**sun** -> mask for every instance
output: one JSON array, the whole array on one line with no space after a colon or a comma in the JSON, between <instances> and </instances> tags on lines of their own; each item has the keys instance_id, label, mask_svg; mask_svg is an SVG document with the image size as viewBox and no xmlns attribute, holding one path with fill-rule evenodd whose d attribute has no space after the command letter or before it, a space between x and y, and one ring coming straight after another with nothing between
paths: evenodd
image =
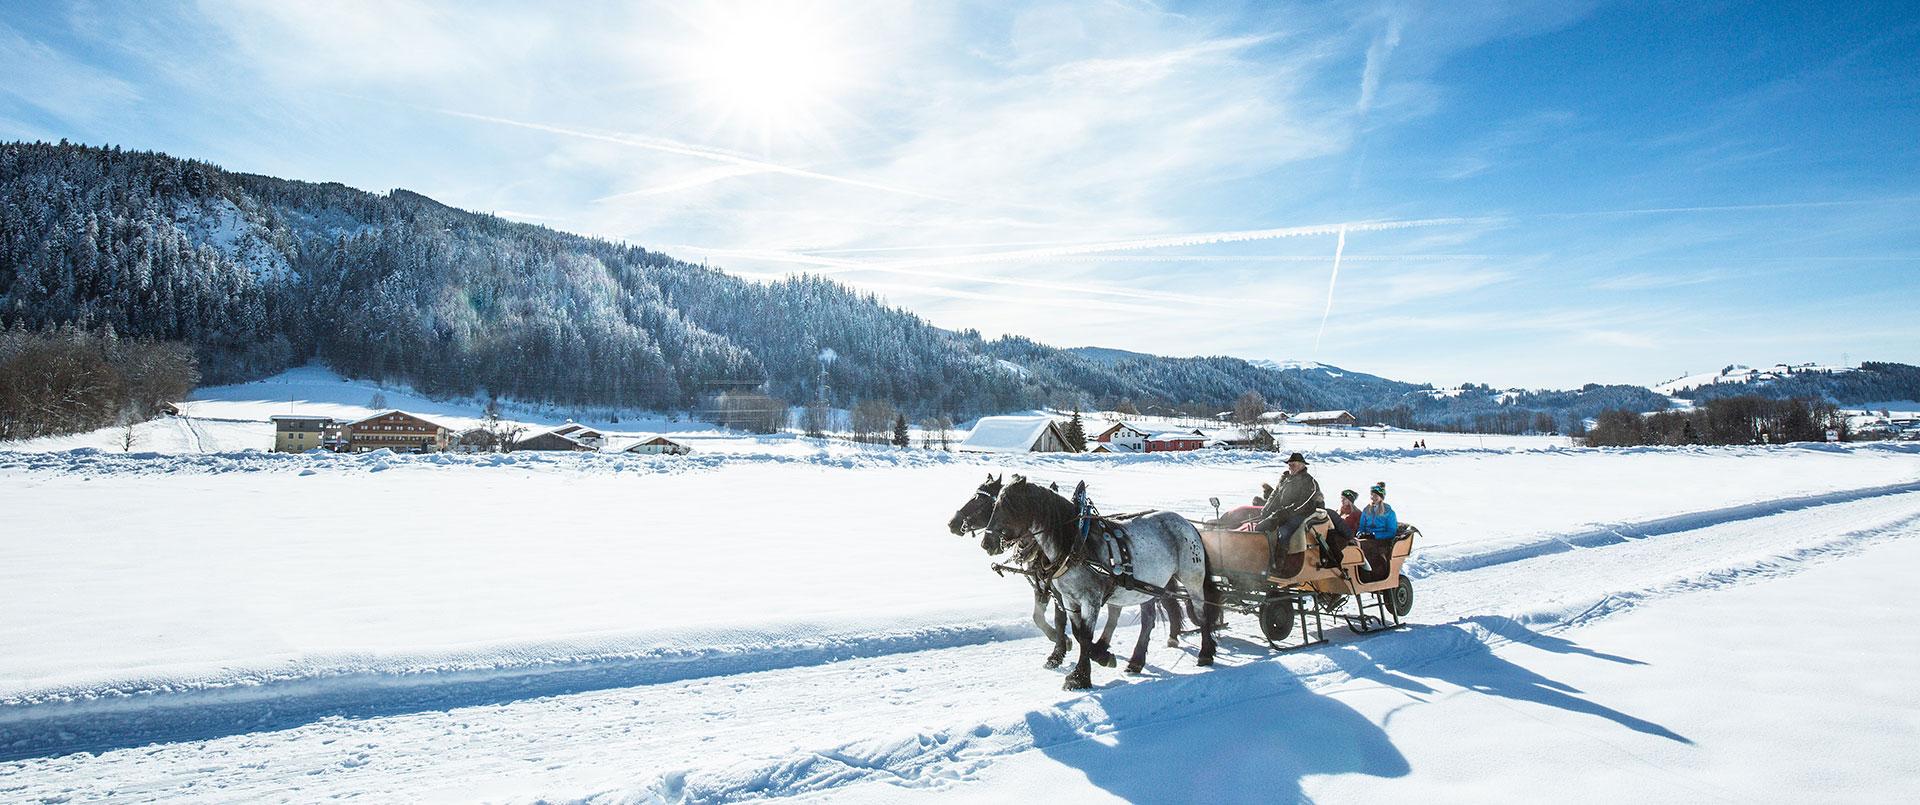
<instances>
[{"instance_id":1,"label":"sun","mask_svg":"<svg viewBox=\"0 0 1920 805\"><path fill-rule=\"evenodd\" d=\"M714 111L721 122L771 135L818 129L823 117L852 79L846 44L841 39L842 25L822 13L825 4L785 2L718 4L708 10L708 18L697 22L698 35L687 52L684 64L690 86L702 105Z\"/></svg>"}]
</instances>

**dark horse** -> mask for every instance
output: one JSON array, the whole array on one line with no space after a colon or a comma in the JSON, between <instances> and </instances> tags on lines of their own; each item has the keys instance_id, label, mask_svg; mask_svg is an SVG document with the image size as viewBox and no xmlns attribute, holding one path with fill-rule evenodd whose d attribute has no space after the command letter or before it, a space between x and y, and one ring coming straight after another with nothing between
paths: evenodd
<instances>
[{"instance_id":1,"label":"dark horse","mask_svg":"<svg viewBox=\"0 0 1920 805\"><path fill-rule=\"evenodd\" d=\"M1034 538L1048 566L1061 568L1050 583L1068 614L1073 634L1081 647L1075 668L1067 676L1064 688L1071 690L1091 688L1092 622L1102 606L1150 602L1165 595L1182 595L1199 606L1202 641L1196 664L1211 666L1216 648L1213 632L1221 594L1208 578L1206 557L1199 532L1180 514L1157 510L1128 519L1119 534L1095 526L1082 537L1079 512L1072 501L1017 476L999 492L986 528L987 548L994 553L1007 541ZM1153 610L1142 610L1143 629L1127 668L1136 670L1144 666ZM1195 591L1202 591L1203 601L1192 601Z\"/></svg>"},{"instance_id":2,"label":"dark horse","mask_svg":"<svg viewBox=\"0 0 1920 805\"><path fill-rule=\"evenodd\" d=\"M1046 668L1059 667L1071 643L1066 612L1055 600L1050 585L1045 580L1029 576L1034 592L1033 621L1054 646L1045 663ZM1002 479L989 474L986 480L956 512L949 522L949 530L957 536L983 530L991 514L994 503L1003 485ZM1110 667L1116 663L1109 648L1121 608L1109 605L1101 637L1093 646L1094 661ZM1164 602L1171 628L1167 643L1169 647L1177 646L1182 624L1181 611L1172 601ZM1002 543L1000 548L989 552L992 556L1002 552L1011 545ZM1149 624L1152 616L1142 612L1142 624ZM1048 619L1048 609L1052 609L1052 621ZM983 539L981 545L986 549L987 541ZM1131 668L1134 673L1141 669Z\"/></svg>"}]
</instances>

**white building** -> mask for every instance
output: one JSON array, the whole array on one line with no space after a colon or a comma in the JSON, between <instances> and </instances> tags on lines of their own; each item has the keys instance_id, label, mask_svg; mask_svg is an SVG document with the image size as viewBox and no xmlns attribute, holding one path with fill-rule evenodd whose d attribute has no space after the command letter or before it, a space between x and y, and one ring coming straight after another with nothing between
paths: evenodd
<instances>
[{"instance_id":1,"label":"white building","mask_svg":"<svg viewBox=\"0 0 1920 805\"><path fill-rule=\"evenodd\" d=\"M1094 441L1108 446L1108 452L1122 453L1129 452L1136 453L1145 452L1147 440L1152 434L1130 424L1122 422L1113 424L1089 438L1089 450L1093 447Z\"/></svg>"}]
</instances>

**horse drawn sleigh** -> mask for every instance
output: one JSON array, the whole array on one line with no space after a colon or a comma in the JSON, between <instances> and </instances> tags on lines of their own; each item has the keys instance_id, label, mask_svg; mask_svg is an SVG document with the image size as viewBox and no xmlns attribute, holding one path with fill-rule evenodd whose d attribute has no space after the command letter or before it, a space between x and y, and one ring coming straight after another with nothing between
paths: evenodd
<instances>
[{"instance_id":1,"label":"horse drawn sleigh","mask_svg":"<svg viewBox=\"0 0 1920 805\"><path fill-rule=\"evenodd\" d=\"M1274 648L1284 650L1323 642L1326 622L1343 623L1355 633L1370 633L1404 626L1403 618L1411 609L1413 597L1412 581L1400 572L1419 530L1405 523L1391 539L1365 539L1342 547L1337 561L1322 562L1322 554L1332 527L1326 511L1318 511L1283 539L1273 539L1261 532L1227 527L1219 520L1197 523L1206 554L1209 582L1219 588L1220 607L1256 616L1263 635ZM1288 646L1288 638L1298 633L1298 642ZM1273 557L1276 544L1282 549L1282 557ZM1352 613L1344 610L1348 601L1354 604Z\"/></svg>"},{"instance_id":2,"label":"horse drawn sleigh","mask_svg":"<svg viewBox=\"0 0 1920 805\"><path fill-rule=\"evenodd\" d=\"M1056 643L1047 667L1058 665L1072 639L1081 645L1078 658L1064 685L1070 690L1091 687L1090 662L1113 664L1106 645L1120 606L1140 605L1141 631L1127 671L1141 670L1157 608L1164 608L1172 624L1170 642L1179 634L1179 605L1184 603L1195 616L1202 639L1196 665L1211 665L1216 646L1214 630L1225 608L1257 615L1264 635L1276 649L1298 628L1304 646L1323 641L1325 620L1336 618L1360 634L1398 627L1412 604L1412 585L1399 573L1417 530L1405 526L1393 540L1374 540L1373 554L1349 546L1331 567L1321 568L1313 529L1327 527L1324 512L1309 520L1288 539L1286 556L1274 563L1266 534L1195 522L1173 512L1151 511L1105 518L1094 511L1082 484L1071 500L1017 476L1010 485L990 476L948 524L954 534L984 531L980 547L994 557L1012 549L1016 559L995 565L996 572L1012 571L1030 577L1035 593L1034 622ZM1109 616L1106 631L1096 644L1093 628L1103 607ZM1356 614L1338 612L1350 596L1356 603ZM1056 613L1052 629L1045 616L1050 602Z\"/></svg>"}]
</instances>

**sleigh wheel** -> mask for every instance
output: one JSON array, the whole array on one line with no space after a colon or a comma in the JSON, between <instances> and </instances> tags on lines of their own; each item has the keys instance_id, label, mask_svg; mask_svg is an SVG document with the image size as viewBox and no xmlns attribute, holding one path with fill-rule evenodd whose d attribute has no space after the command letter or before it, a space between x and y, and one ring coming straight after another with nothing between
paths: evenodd
<instances>
[{"instance_id":1,"label":"sleigh wheel","mask_svg":"<svg viewBox=\"0 0 1920 805\"><path fill-rule=\"evenodd\" d=\"M1263 634L1270 643L1278 644L1286 639L1291 633L1294 627L1296 618L1296 604L1291 596L1279 595L1268 598L1259 609L1260 624Z\"/></svg>"},{"instance_id":2,"label":"sleigh wheel","mask_svg":"<svg viewBox=\"0 0 1920 805\"><path fill-rule=\"evenodd\" d=\"M1384 594L1388 599L1387 603L1396 616L1404 617L1411 611L1413 603L1413 585L1408 577L1401 575L1397 588Z\"/></svg>"}]
</instances>

